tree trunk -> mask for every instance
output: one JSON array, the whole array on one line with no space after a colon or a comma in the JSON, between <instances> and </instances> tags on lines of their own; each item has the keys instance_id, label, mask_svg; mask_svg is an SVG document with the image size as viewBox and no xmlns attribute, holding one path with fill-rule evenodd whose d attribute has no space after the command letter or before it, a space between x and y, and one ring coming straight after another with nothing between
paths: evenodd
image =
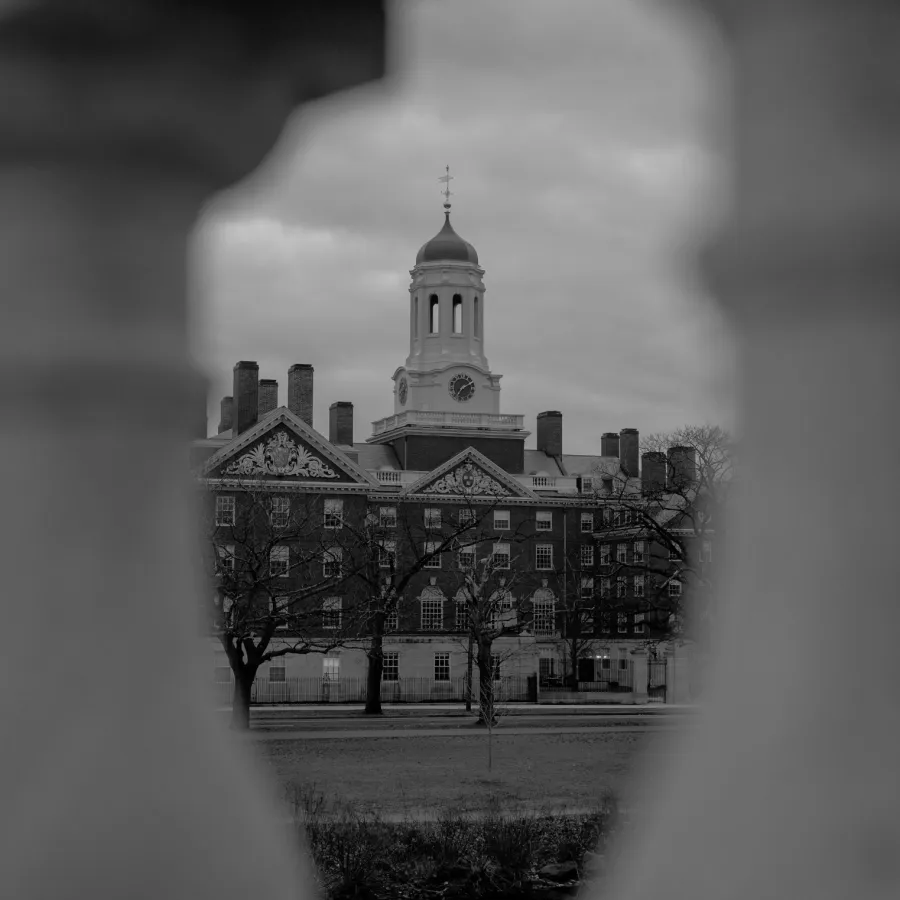
<instances>
[{"instance_id":1,"label":"tree trunk","mask_svg":"<svg viewBox=\"0 0 900 900\"><path fill-rule=\"evenodd\" d=\"M473 653L473 647L474 641L470 632L468 642L467 665L467 682L465 708L466 712L471 712L472 707Z\"/></svg>"},{"instance_id":2,"label":"tree trunk","mask_svg":"<svg viewBox=\"0 0 900 900\"><path fill-rule=\"evenodd\" d=\"M483 643L479 642L477 660L479 675L479 723L492 726L494 719L494 707L493 674L491 664L491 643Z\"/></svg>"},{"instance_id":3,"label":"tree trunk","mask_svg":"<svg viewBox=\"0 0 900 900\"><path fill-rule=\"evenodd\" d=\"M383 617L379 612L373 620L373 629L368 657L366 701L363 714L372 715L379 715L383 713L380 694L383 669Z\"/></svg>"},{"instance_id":4,"label":"tree trunk","mask_svg":"<svg viewBox=\"0 0 900 900\"><path fill-rule=\"evenodd\" d=\"M250 711L252 687L256 676L256 669L250 669L243 667L239 670L234 672L234 686L232 706L231 729L242 731L248 731L250 727Z\"/></svg>"}]
</instances>

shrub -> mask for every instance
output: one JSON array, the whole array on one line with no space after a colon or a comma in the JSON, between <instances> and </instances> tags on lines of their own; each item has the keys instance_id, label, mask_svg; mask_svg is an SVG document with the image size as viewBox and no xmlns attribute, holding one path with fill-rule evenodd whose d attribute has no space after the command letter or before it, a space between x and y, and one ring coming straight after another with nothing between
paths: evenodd
<instances>
[{"instance_id":1,"label":"shrub","mask_svg":"<svg viewBox=\"0 0 900 900\"><path fill-rule=\"evenodd\" d=\"M376 815L350 807L330 808L324 797L313 790L301 790L290 798L296 819L304 830L322 884L331 900L424 896L439 893L449 897L495 898L525 896L539 869L548 863L576 861L580 871L586 850L593 850L608 837L614 821L615 803L609 800L589 815L503 812L495 804L485 815L471 816L460 811L442 810L433 820L419 821L409 818L400 823L385 822Z\"/></svg>"}]
</instances>

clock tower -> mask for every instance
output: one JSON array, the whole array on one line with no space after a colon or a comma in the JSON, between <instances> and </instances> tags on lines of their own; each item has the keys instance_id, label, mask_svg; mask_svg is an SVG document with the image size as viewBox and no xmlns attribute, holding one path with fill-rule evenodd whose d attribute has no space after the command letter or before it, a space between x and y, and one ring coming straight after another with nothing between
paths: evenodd
<instances>
[{"instance_id":1,"label":"clock tower","mask_svg":"<svg viewBox=\"0 0 900 900\"><path fill-rule=\"evenodd\" d=\"M475 248L456 233L450 221L449 167L441 180L445 183L444 222L440 231L420 248L411 275L409 307L409 352L405 364L393 372L394 415L375 423L371 442L392 443L406 469L429 470L455 455L466 446L476 447L509 471L521 471L524 465L522 417L500 414L500 375L492 373L485 353L485 296L484 275ZM433 448L431 452L415 452L426 445ZM414 437L428 438L424 443ZM496 452L485 452L491 446Z\"/></svg>"}]
</instances>

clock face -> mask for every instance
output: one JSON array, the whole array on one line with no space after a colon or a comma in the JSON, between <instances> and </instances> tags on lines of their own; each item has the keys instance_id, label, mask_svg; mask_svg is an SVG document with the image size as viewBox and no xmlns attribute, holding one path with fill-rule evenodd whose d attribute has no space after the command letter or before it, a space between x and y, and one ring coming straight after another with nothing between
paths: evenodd
<instances>
[{"instance_id":1,"label":"clock face","mask_svg":"<svg viewBox=\"0 0 900 900\"><path fill-rule=\"evenodd\" d=\"M408 385L405 377L400 380L398 388L398 395L401 406L406 404L408 393Z\"/></svg>"},{"instance_id":2,"label":"clock face","mask_svg":"<svg viewBox=\"0 0 900 900\"><path fill-rule=\"evenodd\" d=\"M475 384L471 377L460 372L451 379L448 386L449 392L453 399L459 402L464 402L470 400L475 392Z\"/></svg>"}]
</instances>

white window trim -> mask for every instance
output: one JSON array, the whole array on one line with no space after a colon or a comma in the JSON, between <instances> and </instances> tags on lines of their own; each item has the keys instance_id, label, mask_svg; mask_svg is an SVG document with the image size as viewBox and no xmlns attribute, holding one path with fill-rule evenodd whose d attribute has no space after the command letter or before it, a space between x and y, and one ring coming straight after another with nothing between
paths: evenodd
<instances>
[{"instance_id":1,"label":"white window trim","mask_svg":"<svg viewBox=\"0 0 900 900\"><path fill-rule=\"evenodd\" d=\"M434 653L432 664L432 674L434 683L450 683L452 680L452 662L450 652L439 651ZM447 678L437 678L438 668L437 664L439 656L446 657L446 668Z\"/></svg>"},{"instance_id":2,"label":"white window trim","mask_svg":"<svg viewBox=\"0 0 900 900\"><path fill-rule=\"evenodd\" d=\"M493 529L496 531L508 531L511 527L511 516L509 510L495 510L493 516ZM499 520L501 524L497 524Z\"/></svg>"},{"instance_id":3,"label":"white window trim","mask_svg":"<svg viewBox=\"0 0 900 900\"><path fill-rule=\"evenodd\" d=\"M217 527L225 527L234 526L236 519L236 498L231 495L216 495L215 523ZM228 521L223 520L222 514L223 514L226 500L231 502L229 507L230 517Z\"/></svg>"},{"instance_id":4,"label":"white window trim","mask_svg":"<svg viewBox=\"0 0 900 900\"><path fill-rule=\"evenodd\" d=\"M440 545L441 541L426 541L424 547L424 551L423 555L432 557L423 564L423 568L430 569L442 569L441 561L443 554L439 553L433 556L430 554L435 554L436 550Z\"/></svg>"},{"instance_id":5,"label":"white window trim","mask_svg":"<svg viewBox=\"0 0 900 900\"><path fill-rule=\"evenodd\" d=\"M552 511L537 511L535 518L535 527L536 531L553 531Z\"/></svg>"},{"instance_id":6,"label":"white window trim","mask_svg":"<svg viewBox=\"0 0 900 900\"><path fill-rule=\"evenodd\" d=\"M553 544L537 544L535 547L535 568L539 571L553 571ZM549 557L548 564L544 565L540 564L541 550L549 551Z\"/></svg>"},{"instance_id":7,"label":"white window trim","mask_svg":"<svg viewBox=\"0 0 900 900\"><path fill-rule=\"evenodd\" d=\"M397 524L397 507L393 506L379 507L379 526L383 528L396 528Z\"/></svg>"},{"instance_id":8,"label":"white window trim","mask_svg":"<svg viewBox=\"0 0 900 900\"><path fill-rule=\"evenodd\" d=\"M270 549L269 558L269 573L275 577L287 578L290 571L290 550L288 546L284 545L278 545ZM279 571L276 576L274 562L285 563L283 571Z\"/></svg>"},{"instance_id":9,"label":"white window trim","mask_svg":"<svg viewBox=\"0 0 900 900\"><path fill-rule=\"evenodd\" d=\"M339 498L326 498L324 502L324 528L331 530L338 530L343 528L343 499ZM338 511L336 515L334 511L335 507ZM331 506L331 511L328 510Z\"/></svg>"},{"instance_id":10,"label":"white window trim","mask_svg":"<svg viewBox=\"0 0 900 900\"><path fill-rule=\"evenodd\" d=\"M328 630L339 630L342 623L342 596L330 596L324 598L322 603L323 629ZM335 624L326 624L329 620L329 616L337 620Z\"/></svg>"}]
</instances>

